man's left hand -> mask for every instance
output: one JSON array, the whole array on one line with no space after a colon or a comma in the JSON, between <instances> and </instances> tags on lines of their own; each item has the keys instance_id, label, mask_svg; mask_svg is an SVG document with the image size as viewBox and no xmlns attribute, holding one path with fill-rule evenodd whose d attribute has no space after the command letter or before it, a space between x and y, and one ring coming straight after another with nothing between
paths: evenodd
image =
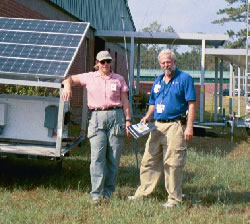
<instances>
[{"instance_id":1,"label":"man's left hand","mask_svg":"<svg viewBox=\"0 0 250 224\"><path fill-rule=\"evenodd\" d=\"M193 136L193 127L189 128L191 127L187 127L184 132L184 137L186 141L188 141L192 140Z\"/></svg>"}]
</instances>

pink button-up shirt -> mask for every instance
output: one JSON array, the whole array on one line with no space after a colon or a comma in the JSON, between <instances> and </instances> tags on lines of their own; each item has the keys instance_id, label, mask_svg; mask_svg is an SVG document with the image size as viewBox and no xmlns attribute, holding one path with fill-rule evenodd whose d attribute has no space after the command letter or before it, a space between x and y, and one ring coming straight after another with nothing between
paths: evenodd
<instances>
[{"instance_id":1,"label":"pink button-up shirt","mask_svg":"<svg viewBox=\"0 0 250 224\"><path fill-rule=\"evenodd\" d=\"M90 109L99 108L118 107L122 107L121 97L121 93L124 92L128 92L128 87L123 77L120 75L113 73L112 73L107 77L103 78L100 73L101 72L97 71L96 72L92 72L80 74L78 75L81 85L86 86L87 90L87 96L88 106Z\"/></svg>"}]
</instances>

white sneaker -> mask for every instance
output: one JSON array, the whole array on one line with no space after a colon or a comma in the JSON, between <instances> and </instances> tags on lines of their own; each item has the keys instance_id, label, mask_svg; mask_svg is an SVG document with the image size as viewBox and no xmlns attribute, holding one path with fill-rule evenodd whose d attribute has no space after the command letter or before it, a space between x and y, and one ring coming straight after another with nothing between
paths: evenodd
<instances>
[{"instance_id":1,"label":"white sneaker","mask_svg":"<svg viewBox=\"0 0 250 224\"><path fill-rule=\"evenodd\" d=\"M92 204L96 204L95 205L100 203L101 202L101 198L99 197L96 197L92 198L92 202L91 200Z\"/></svg>"},{"instance_id":2,"label":"white sneaker","mask_svg":"<svg viewBox=\"0 0 250 224\"><path fill-rule=\"evenodd\" d=\"M128 200L134 200L143 199L143 196L138 196L134 195L132 196L128 196Z\"/></svg>"},{"instance_id":3,"label":"white sneaker","mask_svg":"<svg viewBox=\"0 0 250 224\"><path fill-rule=\"evenodd\" d=\"M165 202L167 203L163 204L163 207L166 208L172 208L176 206L177 206L177 204L172 202Z\"/></svg>"}]
</instances>

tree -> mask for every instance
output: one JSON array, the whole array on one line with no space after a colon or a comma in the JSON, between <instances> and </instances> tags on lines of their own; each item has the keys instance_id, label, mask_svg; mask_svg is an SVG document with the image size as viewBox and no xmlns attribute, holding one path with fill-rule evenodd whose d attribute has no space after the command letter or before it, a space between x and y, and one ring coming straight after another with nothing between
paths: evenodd
<instances>
[{"instance_id":1,"label":"tree","mask_svg":"<svg viewBox=\"0 0 250 224\"><path fill-rule=\"evenodd\" d=\"M224 9L220 9L216 14L220 15L225 16L212 22L214 24L222 24L222 25L227 22L245 22L246 24L247 1L245 0L224 0L231 6ZM242 29L237 31L236 32L230 29L231 30L227 30L227 32L231 39L227 45L227 47L232 48L244 48L245 46L247 32L246 29Z\"/></svg>"},{"instance_id":2,"label":"tree","mask_svg":"<svg viewBox=\"0 0 250 224\"><path fill-rule=\"evenodd\" d=\"M199 46L193 46L191 52L185 52L181 54L180 55L177 51L176 53L177 61L177 67L183 70L200 70L201 52L201 47Z\"/></svg>"},{"instance_id":3,"label":"tree","mask_svg":"<svg viewBox=\"0 0 250 224\"><path fill-rule=\"evenodd\" d=\"M144 44L142 45L141 46L141 67L143 68L154 69L159 68L158 58L158 55L163 48L170 48L174 50L178 49L177 48L177 46L172 45L168 45L150 44ZM174 27L168 26L167 28L163 28L161 24L160 25L157 21L153 21L149 26L142 29L142 32L150 32L148 33L157 32L175 32L173 28Z\"/></svg>"}]
</instances>

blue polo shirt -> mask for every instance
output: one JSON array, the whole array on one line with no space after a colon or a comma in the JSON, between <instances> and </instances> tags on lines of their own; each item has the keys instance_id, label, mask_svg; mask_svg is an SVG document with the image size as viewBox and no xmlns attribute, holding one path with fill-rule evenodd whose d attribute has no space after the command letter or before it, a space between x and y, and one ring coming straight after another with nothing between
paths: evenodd
<instances>
[{"instance_id":1,"label":"blue polo shirt","mask_svg":"<svg viewBox=\"0 0 250 224\"><path fill-rule=\"evenodd\" d=\"M167 85L163 80L164 74L161 75L157 78L152 87L149 102L150 105L155 105L154 115L154 119L157 120L161 119L165 120L170 119L174 119L184 115L188 109L188 101L196 101L196 93L192 77L188 74L178 69L177 68L174 75ZM161 104L165 105L164 109L161 113L157 113L157 104Z\"/></svg>"}]
</instances>

